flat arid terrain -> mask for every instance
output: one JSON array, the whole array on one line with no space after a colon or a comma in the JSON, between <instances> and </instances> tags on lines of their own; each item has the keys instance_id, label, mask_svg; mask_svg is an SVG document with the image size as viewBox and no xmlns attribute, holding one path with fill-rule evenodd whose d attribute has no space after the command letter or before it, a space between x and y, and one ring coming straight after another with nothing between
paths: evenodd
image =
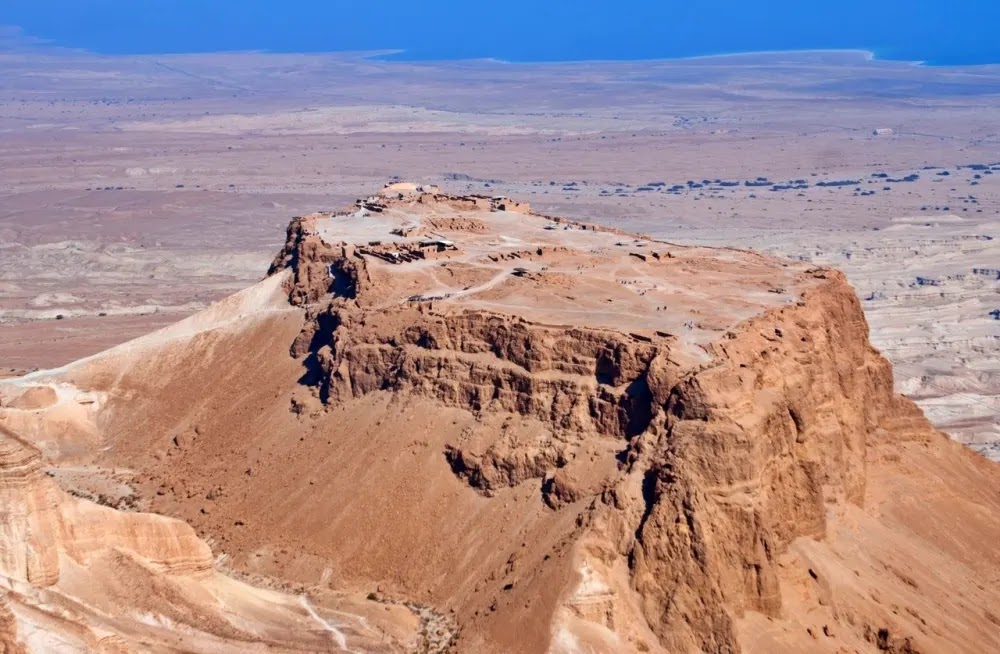
<instances>
[{"instance_id":1,"label":"flat arid terrain","mask_svg":"<svg viewBox=\"0 0 1000 654\"><path fill-rule=\"evenodd\" d=\"M0 456L2 530L0 651L140 652L342 651L497 652L979 652L1000 649L1000 467L1000 396L1000 67L937 68L873 60L862 52L759 54L670 61L520 65L492 61L412 63L365 55L234 54L116 57L38 49L0 53Z\"/></svg>"}]
</instances>

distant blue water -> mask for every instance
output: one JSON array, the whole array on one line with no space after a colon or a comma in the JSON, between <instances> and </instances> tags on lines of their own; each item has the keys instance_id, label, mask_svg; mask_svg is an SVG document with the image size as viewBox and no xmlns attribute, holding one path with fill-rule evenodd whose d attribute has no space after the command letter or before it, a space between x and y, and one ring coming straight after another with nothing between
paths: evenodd
<instances>
[{"instance_id":1,"label":"distant blue water","mask_svg":"<svg viewBox=\"0 0 1000 654\"><path fill-rule=\"evenodd\" d=\"M462 0L147 0L0 0L0 24L19 26L29 35L50 40L54 44L108 54L145 54L258 50L289 52L398 49L407 60L443 60L491 58L515 62L592 60L597 59L636 60L775 50L858 49L874 51L879 58L926 62L930 65L1000 64L1000 0L585 0L508 0L501 2Z\"/></svg>"}]
</instances>

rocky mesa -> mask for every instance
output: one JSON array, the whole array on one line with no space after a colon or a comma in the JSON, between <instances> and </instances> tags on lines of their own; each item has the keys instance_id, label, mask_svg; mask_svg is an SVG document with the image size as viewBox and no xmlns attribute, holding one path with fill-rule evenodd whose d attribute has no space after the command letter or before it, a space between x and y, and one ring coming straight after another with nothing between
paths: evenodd
<instances>
[{"instance_id":1,"label":"rocky mesa","mask_svg":"<svg viewBox=\"0 0 1000 654\"><path fill-rule=\"evenodd\" d=\"M30 589L62 586L58 560L92 563L91 551L136 552L144 574L183 580L194 589L230 582L213 626L159 621L157 629L198 635L184 643L157 641L163 651L215 651L269 632L269 647L301 651L622 652L976 652L1000 649L1000 468L933 429L913 403L894 393L890 363L871 347L861 305L842 273L740 250L683 246L534 212L509 198L447 195L435 187L393 185L345 210L295 218L266 280L181 323L65 368L0 382L0 427L12 454L3 458L4 479L33 478L4 485L4 511L61 528L4 530L4 574L23 590L1 616L13 647L38 631L38 601L21 599ZM143 629L80 618L76 623L113 636L120 651L144 651ZM72 516L100 510L102 522L71 520L50 508L73 500ZM145 610L154 615L177 601L153 599ZM313 621L292 639L288 620Z\"/></svg>"}]
</instances>

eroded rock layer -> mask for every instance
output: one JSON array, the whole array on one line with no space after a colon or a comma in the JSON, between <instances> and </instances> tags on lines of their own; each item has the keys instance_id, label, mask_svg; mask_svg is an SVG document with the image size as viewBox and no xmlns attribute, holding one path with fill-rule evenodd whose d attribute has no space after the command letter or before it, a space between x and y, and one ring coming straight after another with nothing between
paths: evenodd
<instances>
[{"instance_id":1,"label":"eroded rock layer","mask_svg":"<svg viewBox=\"0 0 1000 654\"><path fill-rule=\"evenodd\" d=\"M369 615L361 604L327 614L324 649L490 652L878 652L988 651L999 648L1000 560L1000 471L933 430L915 405L894 393L890 365L870 344L861 304L841 273L737 250L685 247L542 215L503 198L454 197L410 185L390 188L344 212L299 217L289 226L287 242L262 283L183 323L98 357L0 389L0 423L19 433L3 451L9 542L41 537L38 546L4 549L4 567L36 587L63 584L58 560L85 563L104 550L142 552L143 565L167 576L197 579L215 576L205 537L234 573L322 596L337 591L401 612L374 625L342 616ZM122 513L74 499L75 512L100 511L107 539L90 528L67 528L64 489L80 494L86 469L128 469L128 485L143 508L186 521ZM21 619L15 609L13 622L0 612L0 635ZM220 622L202 631L233 639ZM53 463L51 481L41 475L43 457ZM83 453L74 441L98 442ZM46 529L19 527L32 519Z\"/></svg>"},{"instance_id":2,"label":"eroded rock layer","mask_svg":"<svg viewBox=\"0 0 1000 654\"><path fill-rule=\"evenodd\" d=\"M777 301L761 302L758 315L744 320L738 307L724 307L726 292L697 304L684 297L704 287L726 288L720 270L753 287L754 258L673 247L661 254L662 245L642 240L588 241L583 248L545 256L547 248L502 247L483 257L482 230L442 232L446 248L432 250L437 269L528 260L537 266L508 268L516 289L494 278L473 295L455 286L391 300L400 286L413 291L424 272L388 258L402 270L390 279L383 259L358 254L364 243L334 242L337 234L323 224L338 217L315 216L307 220L317 235L329 230L321 260L330 272L319 284L327 299L306 328L311 347L294 350L312 358L317 395L329 406L378 392L417 397L484 415L504 415L503 428L472 429L445 446L445 456L454 473L485 495L534 480L546 505L556 510L569 503L587 504L578 521L588 526L575 536L595 546L603 565L627 571L626 586L638 597L628 622L643 623L667 651L741 651L738 621L750 611L776 619L783 618L782 558L796 539L828 540L831 507L865 506L869 446L908 442L926 445L942 441L912 403L893 393L891 365L868 344L868 327L856 295L840 272L769 262ZM614 274L621 286L640 285L639 297L669 288L671 296L661 330L625 314L594 328L586 316L571 315L551 296L585 286L571 278L575 269L595 286ZM380 202L380 218L398 212L419 221L423 205L464 211L455 198L423 195ZM289 288L291 299L321 294L299 277ZM662 272L662 286L631 266L624 275L622 260ZM685 273L703 272L707 280L674 280L670 273L679 261ZM522 224L498 235L519 242L530 228ZM879 647L878 628L868 624L859 636ZM598 622L615 633L614 621L606 616ZM634 303L616 293L608 303ZM711 324L697 319L706 313L717 316ZM540 318L550 300L553 312ZM492 224L484 215L475 224ZM352 217L364 223L365 211Z\"/></svg>"}]
</instances>

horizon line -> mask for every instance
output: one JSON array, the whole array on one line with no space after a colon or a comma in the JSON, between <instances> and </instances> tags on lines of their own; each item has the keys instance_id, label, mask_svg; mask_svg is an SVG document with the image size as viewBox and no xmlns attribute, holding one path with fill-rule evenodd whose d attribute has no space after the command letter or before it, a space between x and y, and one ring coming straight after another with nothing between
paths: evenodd
<instances>
[{"instance_id":1,"label":"horizon line","mask_svg":"<svg viewBox=\"0 0 1000 654\"><path fill-rule=\"evenodd\" d=\"M496 57L418 58L410 59L394 57L409 52L404 48L379 48L355 50L310 50L292 51L264 49L224 50L200 50L169 52L123 53L104 53L84 48L61 46L49 41L31 39L35 43L26 43L24 47L5 50L0 43L0 56L22 54L48 54L56 56L85 55L100 58L126 58L175 57L217 55L239 55L344 56L357 59L393 63L425 64L430 63L488 63L517 66L550 65L566 65L604 63L681 62L761 56L825 54L853 54L862 56L865 61L903 64L915 66L939 68L967 68L1000 66L1000 60L980 63L954 63L936 64L931 60L903 59L881 56L876 49L851 47L839 48L805 48L735 51L673 57L663 57L513 60ZM10 26L0 25L0 29Z\"/></svg>"}]
</instances>

